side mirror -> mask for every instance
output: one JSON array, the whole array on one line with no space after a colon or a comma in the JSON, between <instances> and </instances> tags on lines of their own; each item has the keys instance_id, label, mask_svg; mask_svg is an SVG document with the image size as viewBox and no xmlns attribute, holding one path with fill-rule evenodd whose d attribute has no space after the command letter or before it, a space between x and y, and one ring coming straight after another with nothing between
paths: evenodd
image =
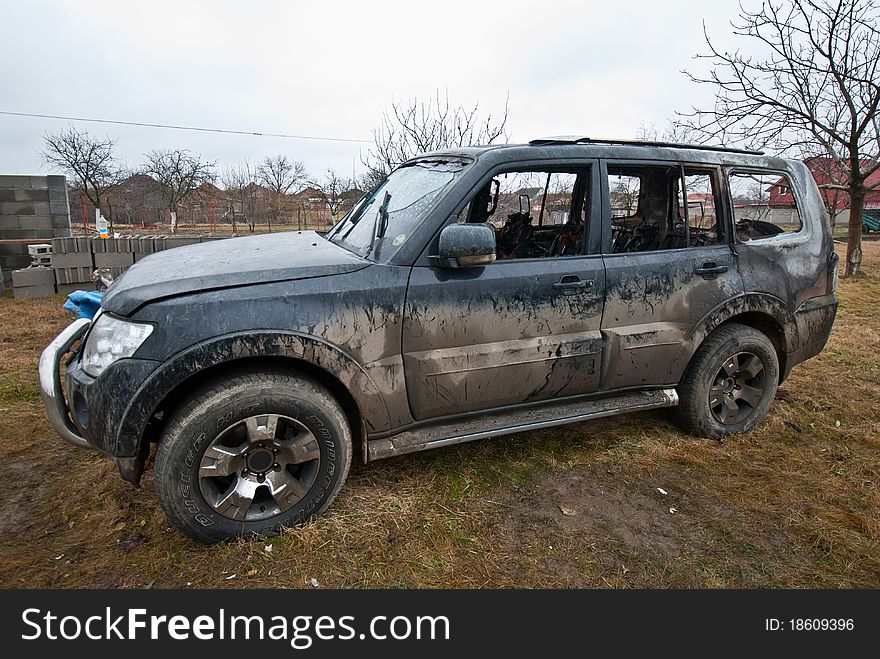
<instances>
[{"instance_id":1,"label":"side mirror","mask_svg":"<svg viewBox=\"0 0 880 659\"><path fill-rule=\"evenodd\" d=\"M520 214L527 217L530 213L531 209L530 199L527 194L521 194L519 197L519 210Z\"/></svg>"},{"instance_id":2,"label":"side mirror","mask_svg":"<svg viewBox=\"0 0 880 659\"><path fill-rule=\"evenodd\" d=\"M496 257L496 247L495 230L488 224L482 223L476 224L450 224L440 232L438 254L431 259L438 265L449 267L457 267L480 266L492 263Z\"/></svg>"}]
</instances>

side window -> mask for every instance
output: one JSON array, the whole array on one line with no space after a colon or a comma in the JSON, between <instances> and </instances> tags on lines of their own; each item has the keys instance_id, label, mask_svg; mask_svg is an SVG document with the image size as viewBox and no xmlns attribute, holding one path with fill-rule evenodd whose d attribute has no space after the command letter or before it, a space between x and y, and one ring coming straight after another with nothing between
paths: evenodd
<instances>
[{"instance_id":1,"label":"side window","mask_svg":"<svg viewBox=\"0 0 880 659\"><path fill-rule=\"evenodd\" d=\"M589 176L585 171L511 171L498 174L469 200L458 216L458 222L487 222L495 228L498 260L571 256L582 254L587 224L587 191Z\"/></svg>"},{"instance_id":2,"label":"side window","mask_svg":"<svg viewBox=\"0 0 880 659\"><path fill-rule=\"evenodd\" d=\"M798 232L803 226L796 198L788 177L783 174L758 170L752 171L735 170L729 174L729 178L737 238L742 241L756 240L786 232Z\"/></svg>"},{"instance_id":3,"label":"side window","mask_svg":"<svg viewBox=\"0 0 880 659\"><path fill-rule=\"evenodd\" d=\"M687 192L687 214L689 225L689 246L696 246L713 245L723 241L724 235L716 213L716 202L718 198L714 175L710 172L703 172L685 169L685 188Z\"/></svg>"},{"instance_id":4,"label":"side window","mask_svg":"<svg viewBox=\"0 0 880 659\"><path fill-rule=\"evenodd\" d=\"M718 187L714 170L661 165L608 165L608 186L611 210L612 253L631 253L713 245L724 241L725 235L717 214Z\"/></svg>"}]
</instances>

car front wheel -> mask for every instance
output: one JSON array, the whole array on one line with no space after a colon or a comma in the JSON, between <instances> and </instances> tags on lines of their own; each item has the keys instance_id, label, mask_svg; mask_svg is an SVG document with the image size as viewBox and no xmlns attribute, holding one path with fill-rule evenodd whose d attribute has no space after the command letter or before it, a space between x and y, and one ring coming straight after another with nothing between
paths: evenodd
<instances>
[{"instance_id":1,"label":"car front wheel","mask_svg":"<svg viewBox=\"0 0 880 659\"><path fill-rule=\"evenodd\" d=\"M174 411L162 435L156 457L155 480L159 501L170 520L186 534L204 543L234 538L271 535L323 513L338 493L349 471L352 449L351 433L345 414L330 393L313 379L285 372L246 372L209 384L193 394Z\"/></svg>"}]
</instances>

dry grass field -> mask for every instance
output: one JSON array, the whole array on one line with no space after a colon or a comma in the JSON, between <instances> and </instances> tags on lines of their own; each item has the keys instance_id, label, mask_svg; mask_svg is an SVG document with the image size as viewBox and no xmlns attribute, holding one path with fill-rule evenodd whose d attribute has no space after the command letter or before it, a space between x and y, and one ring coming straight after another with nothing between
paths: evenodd
<instances>
[{"instance_id":1,"label":"dry grass field","mask_svg":"<svg viewBox=\"0 0 880 659\"><path fill-rule=\"evenodd\" d=\"M62 298L34 301L0 300L0 586L11 587L456 587L846 588L880 586L880 242L866 242L864 268L869 274L841 282L841 308L829 345L820 356L797 368L781 388L767 420L755 432L719 443L678 433L662 413L646 413L442 449L364 466L356 465L337 502L323 518L269 540L200 546L169 527L156 501L150 466L139 490L120 480L111 462L63 443L48 429L38 394L36 367L41 349L70 319L61 309Z\"/></svg>"}]
</instances>

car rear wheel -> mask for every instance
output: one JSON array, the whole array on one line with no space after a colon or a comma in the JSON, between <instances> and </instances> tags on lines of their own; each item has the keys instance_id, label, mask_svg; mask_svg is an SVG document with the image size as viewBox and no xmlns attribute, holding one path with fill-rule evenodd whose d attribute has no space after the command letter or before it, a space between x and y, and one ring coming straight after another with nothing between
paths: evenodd
<instances>
[{"instance_id":1,"label":"car rear wheel","mask_svg":"<svg viewBox=\"0 0 880 659\"><path fill-rule=\"evenodd\" d=\"M286 372L255 372L241 374L209 384L182 403L173 413L163 433L156 458L155 481L159 500L169 519L186 534L204 543L239 537L270 535L319 515L328 508L342 486L349 469L352 450L351 432L345 414L330 393L314 380Z\"/></svg>"},{"instance_id":2,"label":"car rear wheel","mask_svg":"<svg viewBox=\"0 0 880 659\"><path fill-rule=\"evenodd\" d=\"M687 431L700 436L715 438L750 431L764 419L775 395L779 379L779 363L775 348L766 335L746 325L728 323L715 330L702 344L693 358L678 388L680 403L675 410L676 421Z\"/></svg>"}]
</instances>

